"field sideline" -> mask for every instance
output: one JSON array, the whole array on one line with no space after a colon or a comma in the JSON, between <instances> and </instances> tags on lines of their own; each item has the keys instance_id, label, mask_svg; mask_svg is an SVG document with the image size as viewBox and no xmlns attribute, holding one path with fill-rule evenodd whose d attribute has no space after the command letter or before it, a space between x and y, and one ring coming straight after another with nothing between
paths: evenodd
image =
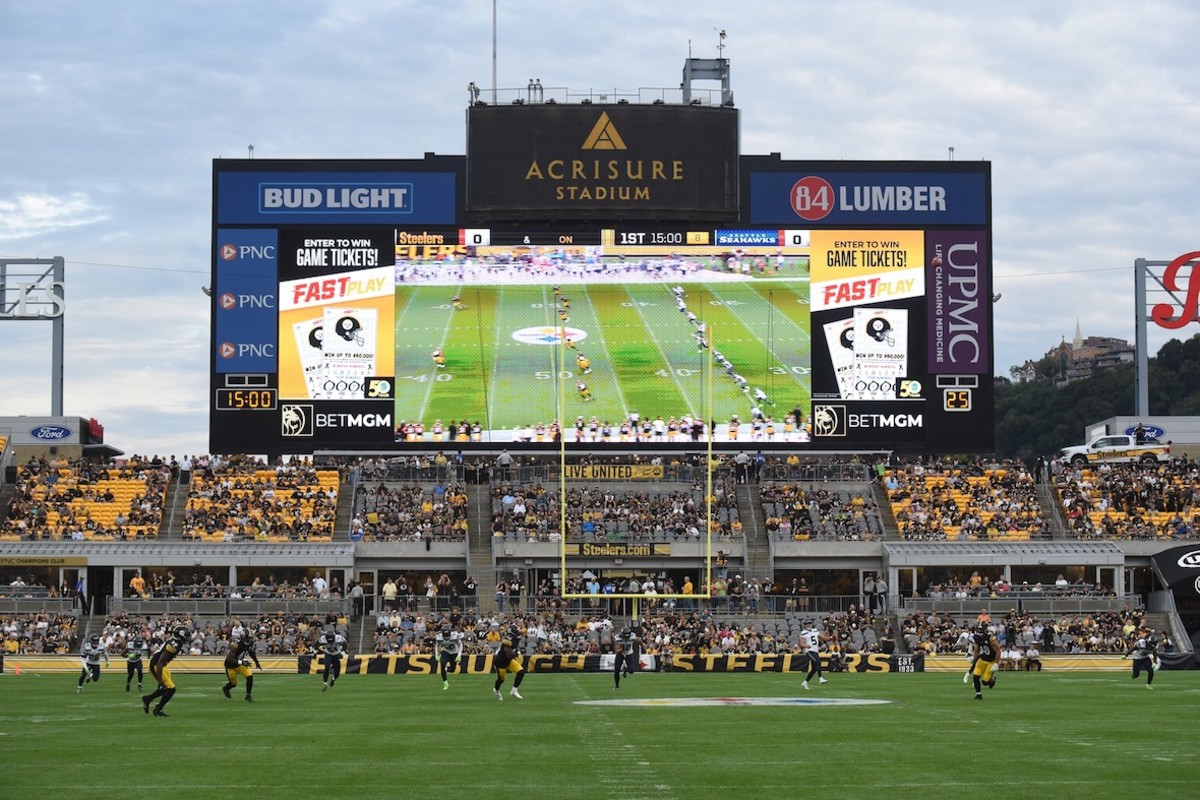
<instances>
[{"instance_id":1,"label":"field sideline","mask_svg":"<svg viewBox=\"0 0 1200 800\"><path fill-rule=\"evenodd\" d=\"M255 679L254 704L221 696L222 675L182 674L166 720L143 715L136 693L125 693L122 675L107 674L78 695L71 675L0 675L0 746L5 754L7 796L32 797L100 792L194 798L241 792L253 797L488 797L681 800L685 798L825 794L903 798L974 794L1065 799L1125 796L1195 797L1195 710L1200 697L1200 672L1160 672L1152 692L1125 673L1046 673L1000 673L997 687L977 702L959 674L831 674L829 683L805 693L796 674L638 674L614 691L610 674L529 674L521 687L525 700L494 700L489 676L452 676L448 692L431 676L346 676L324 694L317 676L262 674ZM661 705L666 699L723 701L698 707ZM729 698L761 698L786 705L738 705ZM615 700L656 702L645 706L580 705Z\"/></svg>"}]
</instances>

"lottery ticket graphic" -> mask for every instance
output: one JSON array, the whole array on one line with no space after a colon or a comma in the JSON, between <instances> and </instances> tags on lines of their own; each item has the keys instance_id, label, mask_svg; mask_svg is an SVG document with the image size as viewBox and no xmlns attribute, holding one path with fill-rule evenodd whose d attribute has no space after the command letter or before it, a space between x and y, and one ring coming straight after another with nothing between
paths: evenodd
<instances>
[{"instance_id":1,"label":"lottery ticket graphic","mask_svg":"<svg viewBox=\"0 0 1200 800\"><path fill-rule=\"evenodd\" d=\"M369 308L325 307L323 311L323 330L322 343L324 376L322 384L323 396L334 399L362 398L364 380L375 373L377 342L377 310Z\"/></svg>"},{"instance_id":2,"label":"lottery ticket graphic","mask_svg":"<svg viewBox=\"0 0 1200 800\"><path fill-rule=\"evenodd\" d=\"M855 320L853 316L848 316L842 319L825 323L823 327L840 397L844 399L851 397L854 391L856 363L854 346L855 332Z\"/></svg>"},{"instance_id":3,"label":"lottery ticket graphic","mask_svg":"<svg viewBox=\"0 0 1200 800\"><path fill-rule=\"evenodd\" d=\"M906 375L908 368L907 342L908 338L908 313L906 309L888 308L855 308L854 313L854 350L855 370L854 393L849 399L863 400L894 399L896 395L895 380Z\"/></svg>"}]
</instances>

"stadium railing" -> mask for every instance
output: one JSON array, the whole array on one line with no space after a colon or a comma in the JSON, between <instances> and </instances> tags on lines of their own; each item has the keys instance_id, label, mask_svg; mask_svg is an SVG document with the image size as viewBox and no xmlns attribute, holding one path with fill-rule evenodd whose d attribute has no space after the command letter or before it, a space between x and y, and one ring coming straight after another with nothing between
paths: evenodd
<instances>
[{"instance_id":1,"label":"stadium railing","mask_svg":"<svg viewBox=\"0 0 1200 800\"><path fill-rule=\"evenodd\" d=\"M245 598L241 599L219 598L196 598L144 599L129 597L109 596L107 608L109 613L124 613L144 615L173 614L190 614L200 617L261 614L282 612L289 613L322 614L332 612L346 614L350 612L350 601L346 599L319 600L315 598Z\"/></svg>"},{"instance_id":2,"label":"stadium railing","mask_svg":"<svg viewBox=\"0 0 1200 800\"><path fill-rule=\"evenodd\" d=\"M1113 610L1140 607L1142 600L1141 595L1063 595L1023 593L1007 593L1003 596L991 598L927 598L893 597L890 602L901 613L928 612L937 611L960 615L977 615L984 612L1003 615L1012 609L1031 613L1046 614L1066 614Z\"/></svg>"}]
</instances>

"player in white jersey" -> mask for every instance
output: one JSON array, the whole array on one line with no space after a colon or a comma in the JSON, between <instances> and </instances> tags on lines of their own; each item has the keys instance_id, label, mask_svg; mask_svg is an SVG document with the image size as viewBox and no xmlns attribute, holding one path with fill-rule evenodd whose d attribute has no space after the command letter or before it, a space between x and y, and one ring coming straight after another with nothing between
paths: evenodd
<instances>
[{"instance_id":1,"label":"player in white jersey","mask_svg":"<svg viewBox=\"0 0 1200 800\"><path fill-rule=\"evenodd\" d=\"M828 639L827 635L820 632L813 621L809 620L801 632L800 640L809 663L806 677L802 683L802 688L809 689L809 681L816 675L819 679L819 683L823 684L828 682L822 674L822 662L820 652L821 642Z\"/></svg>"},{"instance_id":2,"label":"player in white jersey","mask_svg":"<svg viewBox=\"0 0 1200 800\"><path fill-rule=\"evenodd\" d=\"M109 666L109 658L105 649L102 645L99 635L93 633L83 644L81 648L81 670L77 684L77 693L82 692L83 684L87 681L98 682L101 676L100 663L104 661L105 666Z\"/></svg>"},{"instance_id":3,"label":"player in white jersey","mask_svg":"<svg viewBox=\"0 0 1200 800\"><path fill-rule=\"evenodd\" d=\"M324 667L322 691L326 691L334 685L337 679L341 674L341 663L347 644L346 639L334 629L330 629L322 635L319 646L324 657Z\"/></svg>"},{"instance_id":4,"label":"player in white jersey","mask_svg":"<svg viewBox=\"0 0 1200 800\"><path fill-rule=\"evenodd\" d=\"M458 659L462 652L464 636L462 632L453 629L449 624L444 624L436 636L436 646L438 651L439 671L443 685L443 691L448 690L448 674L456 669Z\"/></svg>"},{"instance_id":5,"label":"player in white jersey","mask_svg":"<svg viewBox=\"0 0 1200 800\"><path fill-rule=\"evenodd\" d=\"M1143 626L1137 633L1132 646L1122 657L1126 659L1133 655L1132 677L1135 681L1143 671L1147 674L1146 684L1147 688L1151 688L1158 662L1157 650L1159 645L1158 639L1155 635L1153 629Z\"/></svg>"},{"instance_id":6,"label":"player in white jersey","mask_svg":"<svg viewBox=\"0 0 1200 800\"><path fill-rule=\"evenodd\" d=\"M148 645L143 637L139 636L127 640L125 654L127 669L127 676L125 689L128 693L135 673L137 678L137 687L139 692L143 690L143 659L149 659L149 649Z\"/></svg>"}]
</instances>

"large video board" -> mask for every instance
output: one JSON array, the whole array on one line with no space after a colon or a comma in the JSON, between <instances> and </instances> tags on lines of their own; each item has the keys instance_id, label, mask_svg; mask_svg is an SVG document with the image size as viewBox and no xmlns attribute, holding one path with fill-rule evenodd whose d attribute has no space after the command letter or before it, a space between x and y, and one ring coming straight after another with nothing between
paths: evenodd
<instances>
[{"instance_id":1,"label":"large video board","mask_svg":"<svg viewBox=\"0 0 1200 800\"><path fill-rule=\"evenodd\" d=\"M394 451L530 445L606 446L695 449L711 434L717 448L866 449L969 452L993 449L988 166L746 160L742 167L742 222L482 223L462 208L463 162L436 158L436 163L331 165L318 162L215 162L212 451L217 452Z\"/></svg>"}]
</instances>

